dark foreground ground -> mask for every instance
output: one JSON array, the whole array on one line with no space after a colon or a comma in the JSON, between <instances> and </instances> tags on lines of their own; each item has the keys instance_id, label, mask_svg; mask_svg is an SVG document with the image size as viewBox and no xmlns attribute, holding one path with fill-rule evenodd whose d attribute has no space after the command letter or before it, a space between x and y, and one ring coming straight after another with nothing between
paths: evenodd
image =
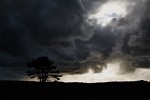
<instances>
[{"instance_id":1,"label":"dark foreground ground","mask_svg":"<svg viewBox=\"0 0 150 100\"><path fill-rule=\"evenodd\" d=\"M76 100L80 99L87 100L85 99L92 100L136 100L150 100L150 83L148 82L143 81L131 82L118 82L98 83L89 84L85 83L68 83L56 82L46 83L30 82L10 81L0 81L0 95L1 99L3 97L5 98L2 100L8 99L12 100L13 98L18 99L23 100L21 99L37 100L41 99L42 100L47 100L45 99L54 100L72 100L72 99Z\"/></svg>"}]
</instances>

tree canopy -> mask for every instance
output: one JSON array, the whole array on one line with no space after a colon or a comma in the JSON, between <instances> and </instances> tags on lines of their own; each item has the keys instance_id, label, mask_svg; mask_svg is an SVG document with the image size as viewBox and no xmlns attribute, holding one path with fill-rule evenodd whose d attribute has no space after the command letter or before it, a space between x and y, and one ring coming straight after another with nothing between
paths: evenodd
<instances>
[{"instance_id":1,"label":"tree canopy","mask_svg":"<svg viewBox=\"0 0 150 100\"><path fill-rule=\"evenodd\" d=\"M33 59L29 62L25 63L27 64L27 67L31 68L27 71L27 75L31 77L29 78L33 78L38 77L38 78L40 81L41 82L46 82L49 77L50 76L55 79L58 80L60 80L59 76L60 77L64 76L62 74L61 76L59 70L55 69L58 67L55 65L54 66L54 61L49 59L48 57L39 57L35 59Z\"/></svg>"}]
</instances>

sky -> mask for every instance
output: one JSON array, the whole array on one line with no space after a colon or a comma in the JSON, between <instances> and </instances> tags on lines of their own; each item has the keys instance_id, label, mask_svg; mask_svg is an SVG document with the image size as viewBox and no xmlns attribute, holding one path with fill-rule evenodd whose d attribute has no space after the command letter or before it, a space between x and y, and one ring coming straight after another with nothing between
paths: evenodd
<instances>
[{"instance_id":1,"label":"sky","mask_svg":"<svg viewBox=\"0 0 150 100\"><path fill-rule=\"evenodd\" d=\"M42 56L47 56L54 61L58 68L64 76L61 79L61 81L68 82L88 82L92 83L95 82L118 81L128 81L143 80L150 81L150 12L150 0L0 0L0 80L21 80L32 81L26 74L27 67L26 62L31 60L32 58L36 58ZM31 79L36 81L38 79Z\"/></svg>"}]
</instances>

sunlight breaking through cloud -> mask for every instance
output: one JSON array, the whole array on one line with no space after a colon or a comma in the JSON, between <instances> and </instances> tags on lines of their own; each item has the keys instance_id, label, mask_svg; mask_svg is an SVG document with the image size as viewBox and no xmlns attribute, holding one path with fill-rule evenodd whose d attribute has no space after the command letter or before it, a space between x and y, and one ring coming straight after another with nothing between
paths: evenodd
<instances>
[{"instance_id":1,"label":"sunlight breaking through cloud","mask_svg":"<svg viewBox=\"0 0 150 100\"><path fill-rule=\"evenodd\" d=\"M150 70L146 69L139 69L141 68L137 69L134 73L123 74L119 74L120 68L119 63L111 63L107 64L107 69L104 70L100 73L95 73L91 70L93 69L89 69L88 73L84 74L76 75L65 75L60 79L64 82L83 82L87 83L102 82L117 81L129 81L144 80L149 80L148 77L150 77L150 74L145 75L144 73L150 73Z\"/></svg>"},{"instance_id":2,"label":"sunlight breaking through cloud","mask_svg":"<svg viewBox=\"0 0 150 100\"><path fill-rule=\"evenodd\" d=\"M128 11L127 12L127 8L129 5L128 3L124 1L120 1L116 0L117 1L110 1L112 0L109 1L101 6L96 14L93 14L89 16L89 19L96 19L98 24L99 24L104 27L105 26L114 18L121 18L125 17ZM130 3L130 6L133 6L134 4L135 3Z\"/></svg>"}]
</instances>

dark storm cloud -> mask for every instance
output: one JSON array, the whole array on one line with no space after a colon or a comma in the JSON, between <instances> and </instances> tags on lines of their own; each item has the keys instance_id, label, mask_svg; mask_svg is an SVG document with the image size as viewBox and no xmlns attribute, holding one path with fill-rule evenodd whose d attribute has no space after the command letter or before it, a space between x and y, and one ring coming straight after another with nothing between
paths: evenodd
<instances>
[{"instance_id":1,"label":"dark storm cloud","mask_svg":"<svg viewBox=\"0 0 150 100\"><path fill-rule=\"evenodd\" d=\"M113 19L111 23L107 26L103 28L98 24L96 24L96 20L89 20L87 15L91 14L96 13L99 7L104 4L108 0L20 0L1 0L0 3L0 66L4 67L10 67L21 66L25 67L25 62L29 60L33 57L42 56L47 56L54 60L61 70L66 73L82 73L87 72L90 67L95 72L101 72L105 68L107 63L113 60L118 57L121 57L121 59L125 59L122 65L125 67L121 68L124 72L133 72L135 68L124 68L127 66L132 65L133 61L135 63L137 59L135 56L141 56L149 54L149 27L149 9L148 2L146 8L141 8L144 6L139 6L140 3L136 2L136 6L131 10L125 18ZM141 11L145 11L144 16L140 15L138 11L138 6ZM132 59L131 64L127 64L129 63L125 60L129 60L128 56ZM140 25L135 24L140 21ZM116 53L121 52L120 55ZM139 21L135 21L136 18Z\"/></svg>"},{"instance_id":2,"label":"dark storm cloud","mask_svg":"<svg viewBox=\"0 0 150 100\"><path fill-rule=\"evenodd\" d=\"M1 53L0 60L0 66L5 67L25 66L25 62L32 57L43 56L48 56L55 60L57 64L65 62L67 64L75 62L76 56L76 54L74 54L74 51L79 49L74 42L77 39L85 40L89 39L92 35L93 33L89 30L93 28L92 26L88 25L87 20L87 12L83 8L84 2L83 2L79 0L43 0L21 0L23 1L17 0L1 0L0 3L0 55ZM82 54L81 59L86 59L86 55L89 51L86 53ZM90 6L89 0L88 2L85 2L91 7L85 8L89 9L94 6ZM71 69L73 68L68 68L70 66L68 66L67 65L67 69ZM65 65L60 65L64 67L65 67ZM80 55L78 58L80 59Z\"/></svg>"},{"instance_id":3,"label":"dark storm cloud","mask_svg":"<svg viewBox=\"0 0 150 100\"><path fill-rule=\"evenodd\" d=\"M107 63L110 62L117 60L122 62L120 65L120 69L122 74L127 73L134 72L136 68L149 68L150 64L148 63L150 62L149 57L150 59L149 54L150 51L149 44L150 39L149 34L149 5L148 7L149 1L145 1L137 0L138 1L133 1L135 4L133 8L132 7L130 8L129 6L128 10L129 10L127 14L124 18L113 18L109 25L104 28L101 29L100 27L94 29L94 36L90 39L94 41L90 41L87 45L91 44L90 54L94 52L92 51L95 50L96 54L95 53L94 60L96 57L96 55L100 55L101 56L97 59L100 61L103 61ZM131 0L127 1L130 2L130 1ZM87 57L90 58L90 57L91 56ZM99 65L98 62L97 65Z\"/></svg>"},{"instance_id":4,"label":"dark storm cloud","mask_svg":"<svg viewBox=\"0 0 150 100\"><path fill-rule=\"evenodd\" d=\"M150 45L149 47L150 37L149 32L150 32L149 28L148 28L150 24L149 21L150 23L150 17L149 19L150 13L149 15L150 11L149 12L150 8L149 6L150 2L147 0L145 3L145 7L143 7L143 13L139 13L142 14L141 19L140 18L138 29L137 28L138 32L137 30L134 34L131 34L127 43L127 47L129 52L127 53L130 54L132 56L133 62L133 66L136 67L146 68L150 68Z\"/></svg>"},{"instance_id":5,"label":"dark storm cloud","mask_svg":"<svg viewBox=\"0 0 150 100\"><path fill-rule=\"evenodd\" d=\"M29 53L30 53L30 49L33 50L33 48L39 48L41 47L36 47L37 45L40 46L48 46L48 45L52 47L58 46L66 47L71 45L70 41L68 40L73 38L71 37L75 37L82 36L82 31L81 27L84 22L83 16L84 14L78 2L70 0L66 2L67 1L57 0L53 1L53 0L48 1L48 0L43 1L39 0L35 1L34 0L30 0L26 1L27 0L21 1L17 0L13 1L4 0L0 2L1 6L1 12L0 16L1 22L0 27L1 25L0 31L1 35L0 40L1 40L0 44L1 48L0 50L11 55L18 56L23 56ZM37 52L36 50L33 52Z\"/></svg>"},{"instance_id":6,"label":"dark storm cloud","mask_svg":"<svg viewBox=\"0 0 150 100\"><path fill-rule=\"evenodd\" d=\"M12 68L6 67L7 68L3 67L0 67L0 71L1 75L0 73L0 79L3 80L24 80L25 75L25 71L28 69L24 69L17 67Z\"/></svg>"},{"instance_id":7,"label":"dark storm cloud","mask_svg":"<svg viewBox=\"0 0 150 100\"><path fill-rule=\"evenodd\" d=\"M133 1L135 2L135 6L131 9L130 9L128 13L124 18L118 19L114 18L110 24L113 27L115 27L115 30L112 31L120 30L119 31L118 38L116 39L119 39L115 42L115 46L112 47L113 49L110 56L111 61L116 60L123 62L120 65L120 70L121 74L125 74L128 73L133 72L137 69L135 68L150 68L150 56L149 54L150 50L149 43L150 39L149 34L149 27L148 29L149 23L149 5L148 7L149 2L148 0L144 1L138 0L137 1Z\"/></svg>"},{"instance_id":8,"label":"dark storm cloud","mask_svg":"<svg viewBox=\"0 0 150 100\"><path fill-rule=\"evenodd\" d=\"M76 47L77 48L75 54L76 52L76 60L80 62L80 64L84 65L85 70L86 68L89 69L89 68L93 69L94 72L101 72L103 68L107 67L106 64L107 64L107 60L110 56L113 48L114 47L116 42L117 42L118 35L117 31L116 33L110 32L111 28L108 27L108 28L103 29L99 27L95 28L93 37L89 40L84 41L82 40L77 40L75 41ZM101 67L98 67L99 66Z\"/></svg>"}]
</instances>

